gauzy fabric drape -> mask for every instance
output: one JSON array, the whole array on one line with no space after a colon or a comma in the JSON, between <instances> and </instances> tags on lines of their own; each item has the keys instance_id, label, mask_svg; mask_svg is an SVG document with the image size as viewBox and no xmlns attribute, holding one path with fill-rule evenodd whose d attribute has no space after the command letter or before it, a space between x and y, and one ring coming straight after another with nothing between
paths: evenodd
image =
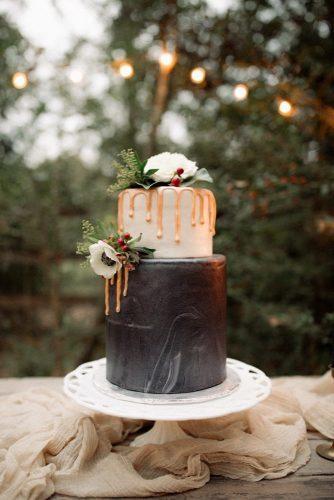
<instances>
[{"instance_id":1,"label":"gauzy fabric drape","mask_svg":"<svg viewBox=\"0 0 334 500\"><path fill-rule=\"evenodd\" d=\"M142 497L181 492L202 487L214 475L251 481L279 478L295 471L309 461L310 451L307 439L307 429L316 430L325 436L334 439L334 382L329 372L322 377L288 377L274 380L272 393L269 398L252 409L224 417L209 420L180 422L181 427L190 436L186 439L174 441L161 445L148 445L140 447L129 447L127 439L143 426L143 422L111 417L85 409L73 403L62 392L39 387L0 398L0 499L46 499L54 493L79 497Z\"/></svg>"}]
</instances>

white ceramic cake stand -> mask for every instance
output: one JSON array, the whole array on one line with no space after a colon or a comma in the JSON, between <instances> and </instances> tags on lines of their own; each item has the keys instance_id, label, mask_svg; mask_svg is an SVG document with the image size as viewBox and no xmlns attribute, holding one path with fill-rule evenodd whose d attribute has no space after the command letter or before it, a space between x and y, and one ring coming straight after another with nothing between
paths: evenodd
<instances>
[{"instance_id":1,"label":"white ceramic cake stand","mask_svg":"<svg viewBox=\"0 0 334 500\"><path fill-rule=\"evenodd\" d=\"M139 436L132 441L131 446L141 446L147 444L159 444L189 437L176 422L184 420L199 420L219 417L251 408L267 397L271 391L271 381L261 370L240 361L227 358L227 376L225 381L221 384L212 388L187 394L152 394L123 390L108 382L105 376L106 362L105 358L99 360L83 364L64 377L64 392L79 404L96 411L110 415L131 419L156 420L155 424L151 430Z\"/></svg>"}]
</instances>

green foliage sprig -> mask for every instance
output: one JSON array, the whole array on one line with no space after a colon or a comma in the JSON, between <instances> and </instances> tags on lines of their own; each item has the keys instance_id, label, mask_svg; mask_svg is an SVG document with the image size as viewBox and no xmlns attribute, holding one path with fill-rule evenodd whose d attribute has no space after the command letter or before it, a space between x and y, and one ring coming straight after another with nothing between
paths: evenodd
<instances>
[{"instance_id":1,"label":"green foliage sprig","mask_svg":"<svg viewBox=\"0 0 334 500\"><path fill-rule=\"evenodd\" d=\"M115 231L114 226L110 223L106 224L99 220L94 226L89 220L82 220L82 233L83 237L82 241L77 243L77 248L76 252L78 255L89 256L89 246L94 243L98 242L100 240L104 240L111 234Z\"/></svg>"},{"instance_id":2,"label":"green foliage sprig","mask_svg":"<svg viewBox=\"0 0 334 500\"><path fill-rule=\"evenodd\" d=\"M157 184L149 177L157 171L157 169L152 169L145 173L144 170L147 161L141 161L137 153L133 149L122 150L119 156L121 161L113 161L112 166L117 172L116 181L108 187L108 192L113 193L128 188L139 186L149 189L153 184Z\"/></svg>"}]
</instances>

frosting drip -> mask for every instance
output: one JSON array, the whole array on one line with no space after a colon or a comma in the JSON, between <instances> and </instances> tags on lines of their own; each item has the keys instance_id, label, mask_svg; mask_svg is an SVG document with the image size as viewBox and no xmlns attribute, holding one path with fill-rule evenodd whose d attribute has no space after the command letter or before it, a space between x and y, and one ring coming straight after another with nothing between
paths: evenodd
<instances>
[{"instance_id":1,"label":"frosting drip","mask_svg":"<svg viewBox=\"0 0 334 500\"><path fill-rule=\"evenodd\" d=\"M128 285L129 269L125 268L124 271L124 284L123 281L123 271L121 267L120 269L116 274L116 292L115 296L116 296L115 310L118 314L121 309L121 296L127 296L128 290ZM114 286L114 277L110 279L105 279L105 315L110 315L110 286ZM122 288L122 283L123 285L123 291Z\"/></svg>"},{"instance_id":2,"label":"frosting drip","mask_svg":"<svg viewBox=\"0 0 334 500\"><path fill-rule=\"evenodd\" d=\"M145 220L149 223L152 221L152 204L153 196L156 196L157 208L157 228L156 237L160 240L163 236L164 204L164 195L168 190L174 192L174 239L177 244L181 241L181 208L183 193L190 192L192 196L191 221L192 226L205 223L205 199L208 199L208 206L209 234L215 235L216 208L216 204L214 196L210 190L187 187L175 188L168 186L155 189L146 190L142 189L128 189L121 192L118 198L118 231L123 233L124 229L123 216L124 218L124 197L129 195L129 218L135 218L135 199L140 196L145 196L146 212ZM199 212L197 215L197 200L199 200Z\"/></svg>"},{"instance_id":3,"label":"frosting drip","mask_svg":"<svg viewBox=\"0 0 334 500\"><path fill-rule=\"evenodd\" d=\"M105 279L105 315L109 315L109 309L110 293L109 284L110 280L109 279Z\"/></svg>"}]
</instances>

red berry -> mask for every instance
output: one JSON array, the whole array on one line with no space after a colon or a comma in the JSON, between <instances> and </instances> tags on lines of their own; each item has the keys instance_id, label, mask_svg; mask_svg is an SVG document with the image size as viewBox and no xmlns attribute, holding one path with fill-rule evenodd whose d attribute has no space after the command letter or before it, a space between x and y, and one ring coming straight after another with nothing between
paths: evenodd
<instances>
[{"instance_id":1,"label":"red berry","mask_svg":"<svg viewBox=\"0 0 334 500\"><path fill-rule=\"evenodd\" d=\"M123 244L124 246L124 242L122 238L118 238L117 243L122 246Z\"/></svg>"},{"instance_id":2,"label":"red berry","mask_svg":"<svg viewBox=\"0 0 334 500\"><path fill-rule=\"evenodd\" d=\"M131 237L130 233L125 233L123 236L123 238L127 240L131 238Z\"/></svg>"},{"instance_id":3,"label":"red berry","mask_svg":"<svg viewBox=\"0 0 334 500\"><path fill-rule=\"evenodd\" d=\"M124 252L128 250L128 246L126 245L124 245L121 247Z\"/></svg>"},{"instance_id":4,"label":"red berry","mask_svg":"<svg viewBox=\"0 0 334 500\"><path fill-rule=\"evenodd\" d=\"M171 182L172 186L177 187L179 187L181 182L182 181L178 178L173 178Z\"/></svg>"},{"instance_id":5,"label":"red berry","mask_svg":"<svg viewBox=\"0 0 334 500\"><path fill-rule=\"evenodd\" d=\"M182 168L178 168L177 171L176 171L179 176L180 176L184 173L184 169Z\"/></svg>"}]
</instances>

